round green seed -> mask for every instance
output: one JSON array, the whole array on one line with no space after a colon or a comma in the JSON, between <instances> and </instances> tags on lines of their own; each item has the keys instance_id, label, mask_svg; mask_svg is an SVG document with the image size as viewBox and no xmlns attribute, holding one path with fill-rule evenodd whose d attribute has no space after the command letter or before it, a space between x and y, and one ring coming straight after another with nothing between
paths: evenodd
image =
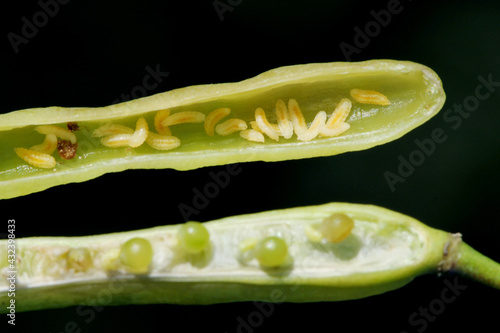
<instances>
[{"instance_id":1,"label":"round green seed","mask_svg":"<svg viewBox=\"0 0 500 333\"><path fill-rule=\"evenodd\" d=\"M184 250L189 253L197 253L201 252L207 248L210 242L209 234L207 230L203 224L199 222L187 222L181 226L178 234L178 238L181 245Z\"/></svg>"},{"instance_id":2,"label":"round green seed","mask_svg":"<svg viewBox=\"0 0 500 333\"><path fill-rule=\"evenodd\" d=\"M338 213L339 214L333 214L329 217L324 219L319 229L324 238L330 242L335 243L339 243L346 239L350 234L354 227L354 223L353 219L346 215Z\"/></svg>"},{"instance_id":3,"label":"round green seed","mask_svg":"<svg viewBox=\"0 0 500 333\"><path fill-rule=\"evenodd\" d=\"M259 262L261 266L268 267L277 267L282 265L285 261L288 255L288 247L285 241L280 238L275 236L271 236L263 239L256 245L254 249L254 253L256 258Z\"/></svg>"},{"instance_id":4,"label":"round green seed","mask_svg":"<svg viewBox=\"0 0 500 333\"><path fill-rule=\"evenodd\" d=\"M76 271L86 271L92 264L92 259L89 250L82 248L75 248L70 250L67 254L66 259L69 267L74 269Z\"/></svg>"},{"instance_id":5,"label":"round green seed","mask_svg":"<svg viewBox=\"0 0 500 333\"><path fill-rule=\"evenodd\" d=\"M153 250L151 244L147 239L137 237L129 240L122 245L121 248L120 258L122 263L131 271L137 273L142 273L147 272L153 256Z\"/></svg>"}]
</instances>

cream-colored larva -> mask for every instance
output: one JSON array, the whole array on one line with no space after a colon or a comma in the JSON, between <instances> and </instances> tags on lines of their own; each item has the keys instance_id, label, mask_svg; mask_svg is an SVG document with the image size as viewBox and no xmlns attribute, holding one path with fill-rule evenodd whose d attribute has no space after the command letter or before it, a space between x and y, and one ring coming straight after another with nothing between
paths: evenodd
<instances>
[{"instance_id":1,"label":"cream-colored larva","mask_svg":"<svg viewBox=\"0 0 500 333\"><path fill-rule=\"evenodd\" d=\"M54 157L46 153L41 152L33 150L22 148L14 148L17 155L29 164L35 167L48 169L56 167L56 161Z\"/></svg>"},{"instance_id":2,"label":"cream-colored larva","mask_svg":"<svg viewBox=\"0 0 500 333\"><path fill-rule=\"evenodd\" d=\"M120 147L125 147L129 146L130 139L131 139L133 134L115 134L113 135L106 136L102 138L101 139L101 144L107 147L115 148Z\"/></svg>"},{"instance_id":3,"label":"cream-colored larva","mask_svg":"<svg viewBox=\"0 0 500 333\"><path fill-rule=\"evenodd\" d=\"M167 117L161 122L162 126L170 126L185 123L200 123L205 121L205 116L203 113L194 111L182 111L184 112L180 112L173 114L172 114Z\"/></svg>"},{"instance_id":4,"label":"cream-colored larva","mask_svg":"<svg viewBox=\"0 0 500 333\"><path fill-rule=\"evenodd\" d=\"M168 136L172 135L172 133L169 127L167 126L163 126L162 123L170 114L170 110L168 109L164 109L158 111L155 116L154 122L154 126L158 134Z\"/></svg>"},{"instance_id":5,"label":"cream-colored larva","mask_svg":"<svg viewBox=\"0 0 500 333\"><path fill-rule=\"evenodd\" d=\"M76 135L69 130L55 125L41 125L34 128L38 133L47 135L49 134L53 134L57 137L64 140L69 140L73 144L77 142L77 140Z\"/></svg>"},{"instance_id":6,"label":"cream-colored larva","mask_svg":"<svg viewBox=\"0 0 500 333\"><path fill-rule=\"evenodd\" d=\"M320 135L323 136L330 137L337 136L348 130L351 126L345 122L350 112L352 107L352 103L349 99L343 98L341 100L332 114L328 119L324 127L320 128Z\"/></svg>"},{"instance_id":7,"label":"cream-colored larva","mask_svg":"<svg viewBox=\"0 0 500 333\"><path fill-rule=\"evenodd\" d=\"M174 136L161 135L151 132L149 132L147 137L146 139L146 143L153 148L159 150L170 150L179 147L181 144L180 139Z\"/></svg>"},{"instance_id":8,"label":"cream-colored larva","mask_svg":"<svg viewBox=\"0 0 500 333\"><path fill-rule=\"evenodd\" d=\"M47 134L43 142L43 143L31 147L30 150L32 150L44 153L51 155L55 150L57 147L57 138L55 134Z\"/></svg>"},{"instance_id":9,"label":"cream-colored larva","mask_svg":"<svg viewBox=\"0 0 500 333\"><path fill-rule=\"evenodd\" d=\"M379 92L373 90L351 89L350 94L356 102L364 104L369 104L380 105L385 106L390 104L389 98L383 94Z\"/></svg>"},{"instance_id":10,"label":"cream-colored larva","mask_svg":"<svg viewBox=\"0 0 500 333\"><path fill-rule=\"evenodd\" d=\"M306 131L307 129L307 125L304 117L296 100L294 99L289 99L288 104L289 117L292 122L294 131L297 136Z\"/></svg>"},{"instance_id":11,"label":"cream-colored larva","mask_svg":"<svg viewBox=\"0 0 500 333\"><path fill-rule=\"evenodd\" d=\"M320 129L320 136L328 137L332 137L337 136L343 133L349 129L350 127L351 126L347 123L343 122L339 124L338 124L331 128L324 126Z\"/></svg>"},{"instance_id":12,"label":"cream-colored larva","mask_svg":"<svg viewBox=\"0 0 500 333\"><path fill-rule=\"evenodd\" d=\"M148 125L144 117L140 117L137 121L136 124L136 128L134 132L129 141L129 146L133 148L134 148L138 147L144 143L148 135Z\"/></svg>"},{"instance_id":13,"label":"cream-colored larva","mask_svg":"<svg viewBox=\"0 0 500 333\"><path fill-rule=\"evenodd\" d=\"M255 121L250 121L250 127L254 130L260 133L264 134L264 132L262 131L257 123L257 121L253 120ZM281 131L278 125L276 124L269 123L269 124L273 131L277 133L279 137L280 135L281 137Z\"/></svg>"},{"instance_id":14,"label":"cream-colored larva","mask_svg":"<svg viewBox=\"0 0 500 333\"><path fill-rule=\"evenodd\" d=\"M248 126L247 126L246 122L241 119L233 118L217 125L215 129L215 130L217 134L222 136L226 136L239 131L246 130Z\"/></svg>"},{"instance_id":15,"label":"cream-colored larva","mask_svg":"<svg viewBox=\"0 0 500 333\"><path fill-rule=\"evenodd\" d=\"M135 131L131 128L127 126L119 124L108 123L108 124L103 125L96 129L92 132L92 137L101 137L118 134L133 134L134 132Z\"/></svg>"},{"instance_id":16,"label":"cream-colored larva","mask_svg":"<svg viewBox=\"0 0 500 333\"><path fill-rule=\"evenodd\" d=\"M280 130L282 136L286 139L288 139L292 137L293 133L293 125L292 123L289 119L289 113L287 109L286 105L284 101L280 99L278 99L276 103L276 113L278 126Z\"/></svg>"},{"instance_id":17,"label":"cream-colored larva","mask_svg":"<svg viewBox=\"0 0 500 333\"><path fill-rule=\"evenodd\" d=\"M248 129L246 130L240 131L240 136L245 139L249 141L255 142L259 142L263 143L265 142L265 138L263 134L260 132L253 129Z\"/></svg>"},{"instance_id":18,"label":"cream-colored larva","mask_svg":"<svg viewBox=\"0 0 500 333\"><path fill-rule=\"evenodd\" d=\"M311 124L307 130L297 135L297 139L301 141L310 141L314 139L319 135L320 131L325 125L326 120L327 116L325 111L319 111L316 115L314 119Z\"/></svg>"},{"instance_id":19,"label":"cream-colored larva","mask_svg":"<svg viewBox=\"0 0 500 333\"><path fill-rule=\"evenodd\" d=\"M258 107L255 111L255 116L256 122L261 131L272 139L276 141L279 141L279 134L276 132L268 121L264 111L262 108Z\"/></svg>"},{"instance_id":20,"label":"cream-colored larva","mask_svg":"<svg viewBox=\"0 0 500 333\"><path fill-rule=\"evenodd\" d=\"M215 132L215 127L217 123L225 117L229 115L231 111L230 108L218 108L208 114L205 120L204 127L205 131L209 136L213 136Z\"/></svg>"},{"instance_id":21,"label":"cream-colored larva","mask_svg":"<svg viewBox=\"0 0 500 333\"><path fill-rule=\"evenodd\" d=\"M349 99L345 98L343 98L339 103L332 114L328 119L325 126L330 129L335 127L338 124L345 122L350 112L352 107L352 103Z\"/></svg>"}]
</instances>

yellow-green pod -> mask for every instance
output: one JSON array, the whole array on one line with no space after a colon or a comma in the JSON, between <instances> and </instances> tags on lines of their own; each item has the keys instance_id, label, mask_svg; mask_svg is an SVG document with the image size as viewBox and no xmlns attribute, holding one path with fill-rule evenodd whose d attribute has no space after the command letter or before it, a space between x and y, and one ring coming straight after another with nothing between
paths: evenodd
<instances>
[{"instance_id":1,"label":"yellow-green pod","mask_svg":"<svg viewBox=\"0 0 500 333\"><path fill-rule=\"evenodd\" d=\"M184 304L206 304L245 301L268 301L272 291L279 288L287 302L309 302L351 300L378 294L401 287L420 274L457 272L475 279L500 290L500 265L480 254L462 241L460 236L431 228L408 216L375 206L343 203L332 203L318 206L302 207L230 217L204 223L213 243L208 254L194 256L180 248L178 240L179 226L175 225L104 235L77 237L40 237L16 239L16 312L70 306L89 302L88 294L94 295L107 288L113 294L108 305L161 303ZM337 244L328 242L318 243L310 242L305 231L309 226L318 224L334 214L343 214L354 221L354 227L348 238ZM108 264L119 257L123 244L131 239L146 239L152 250L145 256L134 256L134 265L149 267L142 275L135 274L126 266ZM280 259L263 266L258 254L242 259L241 252L258 252L258 241L279 240L283 255L279 254ZM91 262L85 270L70 269L60 255L73 248L92 249ZM0 279L0 313L7 311L9 280ZM3 262L0 273L7 277L8 265ZM0 240L0 251L6 248L8 240Z\"/></svg>"},{"instance_id":2,"label":"yellow-green pod","mask_svg":"<svg viewBox=\"0 0 500 333\"><path fill-rule=\"evenodd\" d=\"M78 108L52 107L27 109L0 115L0 198L17 197L65 183L86 181L106 173L139 168L171 168L181 170L239 162L260 161L276 161L334 155L346 152L367 149L396 139L428 120L440 110L445 100L442 84L436 73L427 67L413 62L388 60L374 60L358 63L318 63L277 68L241 82L192 86L105 107L95 108ZM81 130L75 132L78 148L75 158L66 161L56 156L57 164L55 168L45 169L32 166L17 156L14 148L28 148L38 143L44 138L34 129L41 125L53 125L63 129L69 122L77 124ZM136 147L125 132L122 146L110 147L101 144L101 139L92 135L96 129L112 124L134 128L141 117L145 119L150 130L162 124L181 144L172 150L156 149L145 143ZM264 132L265 141L249 138L246 132L241 135L237 132L227 135L208 135L203 122L211 112L221 108L230 109L231 117L246 122L248 129L256 121L256 109L264 110L266 121L259 119L261 127L253 130ZM330 117L341 101L350 101L348 113L343 111L338 124L323 125L326 116ZM282 114L284 105L293 109L290 120ZM155 117L160 111L166 115L160 124L155 123ZM184 115L196 115L196 121L177 119ZM277 103L280 115L279 125L276 113ZM177 117L175 122L169 121L170 117Z\"/></svg>"}]
</instances>

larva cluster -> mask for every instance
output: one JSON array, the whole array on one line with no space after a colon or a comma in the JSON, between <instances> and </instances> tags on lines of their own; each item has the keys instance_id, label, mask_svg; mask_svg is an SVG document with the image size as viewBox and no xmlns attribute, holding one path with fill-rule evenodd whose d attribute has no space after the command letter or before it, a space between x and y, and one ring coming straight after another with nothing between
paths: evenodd
<instances>
[{"instance_id":1,"label":"larva cluster","mask_svg":"<svg viewBox=\"0 0 500 333\"><path fill-rule=\"evenodd\" d=\"M68 123L68 129L53 125L43 125L35 127L35 131L46 136L41 144L33 146L28 149L24 148L16 148L14 149L17 155L29 164L35 167L48 169L56 167L56 161L52 154L57 149L59 156L64 159L67 160L74 158L78 147L77 138L73 131L78 130L78 125L75 123Z\"/></svg>"},{"instance_id":2,"label":"larva cluster","mask_svg":"<svg viewBox=\"0 0 500 333\"><path fill-rule=\"evenodd\" d=\"M308 142L318 137L334 137L342 134L350 128L346 120L352 108L352 102L346 98L342 98L330 116L324 111L319 111L309 125L308 125L296 99L289 99L287 104L279 98L276 102L275 107L276 123L270 123L263 108L257 107L254 113L255 120L248 122L238 118L232 118L221 121L231 113L230 108L224 107L215 109L206 116L202 112L190 111L182 111L173 114L167 109L157 111L154 120L154 126L156 133L149 130L148 124L144 117L140 117L136 123L135 129L121 124L111 123L100 126L92 132L92 137L100 138L101 145L113 148L125 147L136 148L145 143L154 149L164 151L174 149L181 145L180 139L172 134L171 127L179 124L192 123L204 123L205 133L209 136L227 136L238 132L241 138L253 142L264 143L266 136L272 140L279 141L281 137L288 140L295 134L299 141ZM63 159L70 159L75 156L77 147L75 134L71 131L78 130L78 123L68 123L68 129L52 125L46 125L35 127L36 131L47 136L42 144L27 149L21 148L15 148L17 155L33 166L41 168L54 168L57 162L51 155L56 148ZM352 89L349 94L356 102L364 104L389 105L390 101L386 96L379 92L371 90Z\"/></svg>"}]
</instances>

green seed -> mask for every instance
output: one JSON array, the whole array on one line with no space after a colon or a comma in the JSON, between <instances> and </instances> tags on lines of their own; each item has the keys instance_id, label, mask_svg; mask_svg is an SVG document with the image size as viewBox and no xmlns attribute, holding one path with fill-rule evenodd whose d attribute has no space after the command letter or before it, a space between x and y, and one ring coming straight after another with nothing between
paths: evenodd
<instances>
[{"instance_id":1,"label":"green seed","mask_svg":"<svg viewBox=\"0 0 500 333\"><path fill-rule=\"evenodd\" d=\"M75 269L75 271L86 271L92 264L92 259L90 253L87 249L83 248L76 248L70 250L67 255L67 262L69 267Z\"/></svg>"},{"instance_id":2,"label":"green seed","mask_svg":"<svg viewBox=\"0 0 500 333\"><path fill-rule=\"evenodd\" d=\"M288 248L286 242L282 239L275 236L263 238L254 248L254 253L256 258L259 262L261 266L268 267L277 267L282 265L285 261L288 255Z\"/></svg>"},{"instance_id":3,"label":"green seed","mask_svg":"<svg viewBox=\"0 0 500 333\"><path fill-rule=\"evenodd\" d=\"M349 236L351 232L354 227L354 222L351 218L344 214L334 214L329 217L324 219L319 229L324 238L333 243L339 243Z\"/></svg>"},{"instance_id":4,"label":"green seed","mask_svg":"<svg viewBox=\"0 0 500 333\"><path fill-rule=\"evenodd\" d=\"M210 242L210 238L209 234L207 230L203 224L198 222L187 222L180 227L178 237L180 243L182 247L186 252L191 253L198 253L204 251L208 246Z\"/></svg>"},{"instance_id":5,"label":"green seed","mask_svg":"<svg viewBox=\"0 0 500 333\"><path fill-rule=\"evenodd\" d=\"M150 241L143 238L137 237L129 240L122 245L120 255L121 262L133 273L143 273L147 272L153 256L153 250Z\"/></svg>"}]
</instances>

